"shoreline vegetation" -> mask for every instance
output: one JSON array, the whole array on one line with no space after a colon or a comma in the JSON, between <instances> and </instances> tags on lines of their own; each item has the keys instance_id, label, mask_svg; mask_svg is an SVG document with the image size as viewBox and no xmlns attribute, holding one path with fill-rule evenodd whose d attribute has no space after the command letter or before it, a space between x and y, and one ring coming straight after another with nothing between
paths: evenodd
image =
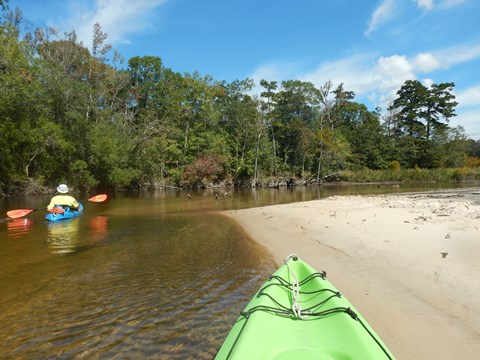
<instances>
[{"instance_id":1,"label":"shoreline vegetation","mask_svg":"<svg viewBox=\"0 0 480 360\"><path fill-rule=\"evenodd\" d=\"M360 171L340 171L326 175L318 183L314 176L298 178L294 176L271 177L260 179L254 186L260 188L272 188L302 186L317 186L363 184L398 185L405 183L436 183L440 182L449 183L463 183L478 182L480 178L480 167L471 167L466 167L442 169L424 169L416 168L412 169L376 170L365 169ZM54 190L52 187L44 185L40 179L29 178L24 180L17 180L8 193L0 192L0 196L19 195L51 194ZM190 189L194 186L181 186L164 181L165 182L147 183L134 187L124 186L113 187L109 190L117 191L140 190ZM196 184L196 188L220 188L243 187L252 187L250 181L245 184L233 184L229 182L220 182L216 183L205 181L201 181ZM72 191L79 190L72 186Z\"/></svg>"},{"instance_id":2,"label":"shoreline vegetation","mask_svg":"<svg viewBox=\"0 0 480 360\"><path fill-rule=\"evenodd\" d=\"M0 194L47 193L60 183L67 183L71 189L84 192L101 189L122 190L155 188L256 187L291 185L317 185L328 182L453 181L480 179L480 141L469 137L462 125L452 126L450 120L456 116L455 82L425 84L415 79L405 79L387 108L369 109L346 84L327 81L323 84L293 79L276 80L247 78L228 81L194 71L181 73L164 65L160 56L133 56L126 60L114 49L100 23L92 24L91 45L80 42L74 30L61 33L50 27L33 29L18 7L10 9L8 1L0 1L0 85L0 160Z\"/></svg>"},{"instance_id":3,"label":"shoreline vegetation","mask_svg":"<svg viewBox=\"0 0 480 360\"><path fill-rule=\"evenodd\" d=\"M433 359L476 358L480 352L480 253L480 187L470 189L363 196L338 196L312 201L223 212L235 220L253 240L264 246L279 265L290 254L295 253L320 271L325 270L329 279L363 315L398 359Z\"/></svg>"}]
</instances>

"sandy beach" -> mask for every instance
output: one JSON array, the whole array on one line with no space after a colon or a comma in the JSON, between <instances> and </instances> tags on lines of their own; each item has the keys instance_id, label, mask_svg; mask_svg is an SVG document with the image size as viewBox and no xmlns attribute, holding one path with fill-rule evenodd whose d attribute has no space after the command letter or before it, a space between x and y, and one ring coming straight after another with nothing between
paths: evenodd
<instances>
[{"instance_id":1,"label":"sandy beach","mask_svg":"<svg viewBox=\"0 0 480 360\"><path fill-rule=\"evenodd\" d=\"M225 212L240 224L251 238L266 248L279 265L287 255L294 253L320 271L325 270L330 281L342 292L367 320L398 359L472 359L480 356L480 189L471 189L464 192L458 191L389 195L334 197L313 201Z\"/></svg>"}]
</instances>

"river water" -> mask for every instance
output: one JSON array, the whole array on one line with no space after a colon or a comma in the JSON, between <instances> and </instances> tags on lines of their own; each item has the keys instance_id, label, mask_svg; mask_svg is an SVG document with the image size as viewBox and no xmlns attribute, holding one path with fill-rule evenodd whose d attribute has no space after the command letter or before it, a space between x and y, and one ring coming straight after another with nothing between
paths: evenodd
<instances>
[{"instance_id":1,"label":"river water","mask_svg":"<svg viewBox=\"0 0 480 360\"><path fill-rule=\"evenodd\" d=\"M300 187L291 189L253 189L231 190L224 197L224 190L209 190L194 192L175 190L148 192L111 194L105 203L83 202L85 209L81 217L57 223L46 223L43 211L36 211L20 219L6 220L6 210L44 207L50 200L44 196L0 198L0 267L0 358L6 359L211 359L241 311L258 288L277 267L265 250L250 239L234 221L222 215L221 211L320 199L334 195L383 193L428 190L432 185L413 188L371 185L355 186Z\"/></svg>"}]
</instances>

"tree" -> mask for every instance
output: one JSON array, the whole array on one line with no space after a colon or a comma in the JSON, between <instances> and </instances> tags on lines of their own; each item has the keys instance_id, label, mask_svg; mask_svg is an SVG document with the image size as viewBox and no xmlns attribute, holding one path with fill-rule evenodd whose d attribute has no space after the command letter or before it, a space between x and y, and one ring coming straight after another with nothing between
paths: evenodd
<instances>
[{"instance_id":1,"label":"tree","mask_svg":"<svg viewBox=\"0 0 480 360\"><path fill-rule=\"evenodd\" d=\"M8 8L8 1L10 0L0 0L0 9L1 7L2 11L6 11Z\"/></svg>"},{"instance_id":2,"label":"tree","mask_svg":"<svg viewBox=\"0 0 480 360\"><path fill-rule=\"evenodd\" d=\"M42 88L38 78L37 68L34 66L35 60L27 43L18 39L19 32L17 19L0 22L0 159L0 187L7 187L17 180L26 178L30 174L37 174L34 170L37 157L33 148L37 148L38 141L36 129L39 125L38 119L42 116L43 104L46 98L42 94Z\"/></svg>"},{"instance_id":3,"label":"tree","mask_svg":"<svg viewBox=\"0 0 480 360\"><path fill-rule=\"evenodd\" d=\"M229 84L222 84L223 88L222 96L219 100L218 104L221 110L221 119L220 123L225 132L232 150L232 166L234 174L240 182L246 179L251 179L254 186L257 180L259 170L258 165L260 142L264 134L263 130L264 128L258 110L258 101L247 94L253 87L253 82L250 78L244 80L236 80Z\"/></svg>"},{"instance_id":4,"label":"tree","mask_svg":"<svg viewBox=\"0 0 480 360\"><path fill-rule=\"evenodd\" d=\"M186 73L183 78L183 85L181 89L182 100L180 106L181 115L177 117L176 127L182 135L184 164L191 164L194 160L209 154L218 157L228 157L227 143L226 141L227 137L223 129L220 125L222 120L222 113L219 107L219 103L224 95L225 90L221 83L215 82L211 76L202 76L197 72L190 74Z\"/></svg>"},{"instance_id":5,"label":"tree","mask_svg":"<svg viewBox=\"0 0 480 360\"><path fill-rule=\"evenodd\" d=\"M261 110L264 117L264 121L270 130L271 134L272 147L273 153L273 173L275 177L277 174L277 154L276 145L275 130L274 117L271 115L275 105L275 92L278 86L276 81L272 81L270 82L264 79L260 80L260 84L265 90L259 95L267 101L262 104Z\"/></svg>"},{"instance_id":6,"label":"tree","mask_svg":"<svg viewBox=\"0 0 480 360\"><path fill-rule=\"evenodd\" d=\"M416 80L407 80L397 93L398 96L388 110L394 111L395 115L393 118L396 122L395 126L396 130L396 135L400 137L396 140L401 146L397 149L409 155L406 158L406 165L409 167L417 166L430 168L435 166L436 149L434 135L443 133L449 129L448 122L451 117L456 116L455 109L457 102L454 101L455 97L452 93L454 85L453 83L448 83L434 84L429 88L425 86Z\"/></svg>"},{"instance_id":7,"label":"tree","mask_svg":"<svg viewBox=\"0 0 480 360\"><path fill-rule=\"evenodd\" d=\"M434 141L432 142L431 153L434 166L437 167L447 168L462 167L467 156L469 143L464 131L463 127L460 126L456 127L450 127L442 131L438 131L432 136Z\"/></svg>"},{"instance_id":8,"label":"tree","mask_svg":"<svg viewBox=\"0 0 480 360\"><path fill-rule=\"evenodd\" d=\"M385 164L385 160L384 156L386 147L386 143L379 117L377 113L369 111L364 104L349 101L343 104L341 112L342 116L341 121L340 131L348 141L350 145L351 157L351 164L356 168L361 168L366 167L372 169L378 169L383 168Z\"/></svg>"},{"instance_id":9,"label":"tree","mask_svg":"<svg viewBox=\"0 0 480 360\"><path fill-rule=\"evenodd\" d=\"M480 158L480 140L467 139L467 145L468 151L467 149L468 156L472 157L476 157Z\"/></svg>"},{"instance_id":10,"label":"tree","mask_svg":"<svg viewBox=\"0 0 480 360\"><path fill-rule=\"evenodd\" d=\"M161 58L152 56L148 56L140 57L136 56L131 58L128 62L129 67L128 71L131 77L133 97L133 101L132 105L140 110L155 106L154 105L153 101L156 91L156 87L162 78L162 75L164 70Z\"/></svg>"},{"instance_id":11,"label":"tree","mask_svg":"<svg viewBox=\"0 0 480 360\"><path fill-rule=\"evenodd\" d=\"M49 35L51 31L45 32L41 31L37 31L37 45L39 77L46 95L46 109L50 114L50 118L56 122L65 126L68 132L81 132L84 130L79 128L84 121L77 121L78 118L84 117L89 105L89 95L90 91L88 82L90 57L88 50L77 43L77 38L74 32L65 34L63 39L51 41Z\"/></svg>"},{"instance_id":12,"label":"tree","mask_svg":"<svg viewBox=\"0 0 480 360\"><path fill-rule=\"evenodd\" d=\"M458 103L454 101L455 97L452 93L454 87L454 83L449 83L433 84L430 89L425 86L416 80L407 80L397 92L398 97L394 101L391 109L398 111L401 123L399 124L406 134L415 138L429 140L433 131L437 129L446 128L450 118L456 116L455 112L455 108ZM440 120L444 119L445 123Z\"/></svg>"},{"instance_id":13,"label":"tree","mask_svg":"<svg viewBox=\"0 0 480 360\"><path fill-rule=\"evenodd\" d=\"M0 130L0 190L6 192L16 183L33 179L48 186L64 177L77 187L106 186L131 186L161 183L203 185L207 182L227 180L237 184L255 186L270 175L301 176L304 180L313 179L316 172L317 182L344 169L383 168L388 162L397 161L404 167L442 167L461 166L467 153L478 156L478 143L467 139L462 128L449 128L448 121L455 113L454 83L434 84L428 87L410 79L401 87L381 127L378 110L369 111L365 105L354 101L355 94L340 84L335 87L329 81L319 88L308 82L298 80L276 81L260 80L261 95L252 95L253 80L215 81L210 75L179 73L164 67L159 56L131 57L126 68L117 65L122 58L116 51L111 62L106 58L112 46L106 42L108 37L97 22L93 28L90 50L78 41L74 30L61 35L53 28L31 30L23 22L21 10L9 11L7 0L0 0Z\"/></svg>"},{"instance_id":14,"label":"tree","mask_svg":"<svg viewBox=\"0 0 480 360\"><path fill-rule=\"evenodd\" d=\"M280 91L276 93L275 98L276 106L273 114L276 119L277 128L275 130L279 145L279 154L283 159L284 167L295 166L300 170L304 157L304 151L306 144L302 142L300 134L305 135L305 130L315 125L316 118L318 119L321 101L321 93L312 83L295 80L283 81ZM303 136L304 141L311 136Z\"/></svg>"},{"instance_id":15,"label":"tree","mask_svg":"<svg viewBox=\"0 0 480 360\"><path fill-rule=\"evenodd\" d=\"M94 111L98 109L97 103L101 101L102 97L99 90L102 82L101 79L105 78L105 74L109 67L106 63L107 61L106 54L111 50L112 46L111 44L105 42L108 37L108 35L102 31L102 29L99 23L95 23L93 27L91 58L89 56L89 60L88 82L90 86L89 100L89 104L85 115L87 119L94 117L95 113Z\"/></svg>"},{"instance_id":16,"label":"tree","mask_svg":"<svg viewBox=\"0 0 480 360\"><path fill-rule=\"evenodd\" d=\"M351 102L355 95L354 92L345 90L342 82L332 91L332 84L329 80L320 88L320 100L323 107L321 110L315 134L315 151L317 155L317 182L329 175L329 173L339 171L347 167L347 161L351 156L351 145L347 139L348 133L347 129L353 124L357 124L359 116L356 112L357 107L355 102ZM334 95L333 99L329 99L330 94ZM355 135L349 138L354 139Z\"/></svg>"}]
</instances>

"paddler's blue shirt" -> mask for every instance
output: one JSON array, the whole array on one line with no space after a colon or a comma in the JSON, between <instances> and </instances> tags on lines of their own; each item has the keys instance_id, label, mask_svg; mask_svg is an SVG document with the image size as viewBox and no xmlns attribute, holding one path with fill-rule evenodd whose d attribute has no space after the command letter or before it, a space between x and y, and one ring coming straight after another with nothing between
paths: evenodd
<instances>
[{"instance_id":1,"label":"paddler's blue shirt","mask_svg":"<svg viewBox=\"0 0 480 360\"><path fill-rule=\"evenodd\" d=\"M75 198L69 195L57 195L52 198L50 203L47 207L47 210L51 210L57 205L68 206L74 209L78 208L79 204Z\"/></svg>"}]
</instances>

